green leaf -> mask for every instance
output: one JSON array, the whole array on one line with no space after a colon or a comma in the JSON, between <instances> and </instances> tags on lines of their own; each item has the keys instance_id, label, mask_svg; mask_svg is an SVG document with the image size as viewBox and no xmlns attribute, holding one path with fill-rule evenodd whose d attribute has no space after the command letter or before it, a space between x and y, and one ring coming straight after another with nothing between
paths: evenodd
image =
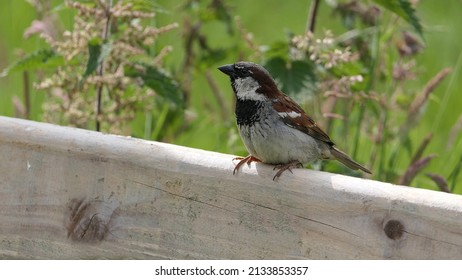
<instances>
[{"instance_id":1,"label":"green leaf","mask_svg":"<svg viewBox=\"0 0 462 280\"><path fill-rule=\"evenodd\" d=\"M4 77L11 73L27 71L48 68L53 68L64 65L65 62L63 57L55 52L51 49L43 49L32 53L23 58L15 62L4 70L0 75L0 77Z\"/></svg>"},{"instance_id":2,"label":"green leaf","mask_svg":"<svg viewBox=\"0 0 462 280\"><path fill-rule=\"evenodd\" d=\"M284 41L276 41L269 46L268 50L266 50L265 55L270 59L278 57L284 60L288 60L289 58L289 46L288 42Z\"/></svg>"},{"instance_id":3,"label":"green leaf","mask_svg":"<svg viewBox=\"0 0 462 280\"><path fill-rule=\"evenodd\" d=\"M345 76L353 76L360 75L364 78L361 82L357 81L350 87L355 91L367 91L367 84L370 77L370 73L369 73L367 68L362 65L361 61L355 61L351 62L347 62L338 64L329 71L339 79Z\"/></svg>"},{"instance_id":4,"label":"green leaf","mask_svg":"<svg viewBox=\"0 0 462 280\"><path fill-rule=\"evenodd\" d=\"M89 57L84 75L83 75L85 79L87 77L93 73L101 63L110 53L112 49L112 42L107 42L102 44L102 42L100 38L92 38L88 43Z\"/></svg>"},{"instance_id":5,"label":"green leaf","mask_svg":"<svg viewBox=\"0 0 462 280\"><path fill-rule=\"evenodd\" d=\"M196 14L198 19L203 23L209 23L214 21L218 21L222 23L226 26L228 34L232 35L234 32L234 22L232 12L230 8L224 1L220 0L213 0L205 7L199 4L200 2L204 3L204 1L188 1L188 4L183 7L188 10L189 13L194 12L193 14Z\"/></svg>"},{"instance_id":6,"label":"green leaf","mask_svg":"<svg viewBox=\"0 0 462 280\"><path fill-rule=\"evenodd\" d=\"M134 78L141 78L146 86L156 91L156 93L165 98L171 102L177 105L182 105L183 101L182 98L182 94L179 86L177 82L165 73L159 69L155 67L150 65L142 64L143 71L132 66L125 66L125 75Z\"/></svg>"},{"instance_id":7,"label":"green leaf","mask_svg":"<svg viewBox=\"0 0 462 280\"><path fill-rule=\"evenodd\" d=\"M289 43L285 41L274 41L269 47L265 54L268 60L265 64L265 68L272 74L282 91L287 94L292 96L300 101L308 96L314 95L316 90L316 81L313 64L309 61L291 60L289 54Z\"/></svg>"},{"instance_id":8,"label":"green leaf","mask_svg":"<svg viewBox=\"0 0 462 280\"><path fill-rule=\"evenodd\" d=\"M374 2L388 10L394 13L411 24L422 38L422 27L419 20L415 14L415 10L412 5L408 0L374 0Z\"/></svg>"},{"instance_id":9,"label":"green leaf","mask_svg":"<svg viewBox=\"0 0 462 280\"><path fill-rule=\"evenodd\" d=\"M299 99L314 95L316 91L316 78L314 72L313 66L310 62L302 61L297 61L287 62L281 58L275 57L266 62L265 67L273 76L276 80L279 86L283 92L296 98Z\"/></svg>"}]
</instances>

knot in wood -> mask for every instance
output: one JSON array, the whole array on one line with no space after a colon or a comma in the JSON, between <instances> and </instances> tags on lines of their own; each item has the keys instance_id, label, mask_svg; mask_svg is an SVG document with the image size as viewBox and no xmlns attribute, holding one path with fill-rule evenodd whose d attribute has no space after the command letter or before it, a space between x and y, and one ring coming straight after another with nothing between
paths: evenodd
<instances>
[{"instance_id":1,"label":"knot in wood","mask_svg":"<svg viewBox=\"0 0 462 280\"><path fill-rule=\"evenodd\" d=\"M117 207L114 207L111 203L96 199L87 200L87 199L82 198L80 199L72 199L68 206L69 212L67 213L68 219L66 227L67 229L67 236L75 241L84 242L98 242L104 240L109 233L113 223L114 218L117 212Z\"/></svg>"},{"instance_id":2,"label":"knot in wood","mask_svg":"<svg viewBox=\"0 0 462 280\"><path fill-rule=\"evenodd\" d=\"M401 238L403 234L404 230L404 226L400 221L396 220L389 220L386 224L384 228L384 231L387 237L393 240L396 240Z\"/></svg>"}]
</instances>

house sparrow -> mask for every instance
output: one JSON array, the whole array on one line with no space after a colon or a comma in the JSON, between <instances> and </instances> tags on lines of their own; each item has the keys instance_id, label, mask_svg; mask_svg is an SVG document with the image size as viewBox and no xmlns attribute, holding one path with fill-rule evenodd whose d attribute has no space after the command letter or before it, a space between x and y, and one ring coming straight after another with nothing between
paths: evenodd
<instances>
[{"instance_id":1,"label":"house sparrow","mask_svg":"<svg viewBox=\"0 0 462 280\"><path fill-rule=\"evenodd\" d=\"M235 112L239 133L250 155L244 158L235 158L240 160L234 170L233 175L244 163L259 162L276 165L274 169L279 169L272 179L276 180L284 171L297 167L303 167L303 164L310 163L318 159L336 159L346 166L354 170L361 170L371 175L371 171L353 160L346 154L338 149L329 137L303 109L288 96L279 90L275 82L267 70L257 64L249 62L238 62L234 64L225 65L217 68L222 72L230 77L232 88L236 97L236 103Z\"/></svg>"}]
</instances>

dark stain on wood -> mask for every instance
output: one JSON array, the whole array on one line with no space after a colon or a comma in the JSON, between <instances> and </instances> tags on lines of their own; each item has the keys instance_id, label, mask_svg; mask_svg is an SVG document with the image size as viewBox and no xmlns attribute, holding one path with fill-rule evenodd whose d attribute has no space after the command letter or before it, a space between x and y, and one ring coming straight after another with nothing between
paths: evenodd
<instances>
[{"instance_id":1,"label":"dark stain on wood","mask_svg":"<svg viewBox=\"0 0 462 280\"><path fill-rule=\"evenodd\" d=\"M80 198L78 199L72 199L68 205L68 217L66 226L67 232L67 237L74 241L87 243L100 242L107 238L115 217L116 211L106 203L105 205L104 201L96 199L88 200L84 198Z\"/></svg>"}]
</instances>

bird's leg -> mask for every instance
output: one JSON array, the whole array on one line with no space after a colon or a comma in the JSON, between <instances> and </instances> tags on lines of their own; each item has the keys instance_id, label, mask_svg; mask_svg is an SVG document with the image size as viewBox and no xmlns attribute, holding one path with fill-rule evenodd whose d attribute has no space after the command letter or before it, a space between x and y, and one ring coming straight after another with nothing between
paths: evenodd
<instances>
[{"instance_id":1,"label":"bird's leg","mask_svg":"<svg viewBox=\"0 0 462 280\"><path fill-rule=\"evenodd\" d=\"M281 164L277 165L272 169L274 170L279 169L278 171L273 178L273 180L274 182L276 178L279 178L284 171L289 170L292 174L292 168L299 168L303 167L303 164L297 160L295 160L285 164Z\"/></svg>"},{"instance_id":2,"label":"bird's leg","mask_svg":"<svg viewBox=\"0 0 462 280\"><path fill-rule=\"evenodd\" d=\"M232 160L239 160L239 162L235 167L233 171L233 175L237 172L240 167L245 163L247 163L248 166L250 166L251 162L260 162L262 161L252 155L248 155L248 156L244 158L242 157L237 157Z\"/></svg>"}]
</instances>

